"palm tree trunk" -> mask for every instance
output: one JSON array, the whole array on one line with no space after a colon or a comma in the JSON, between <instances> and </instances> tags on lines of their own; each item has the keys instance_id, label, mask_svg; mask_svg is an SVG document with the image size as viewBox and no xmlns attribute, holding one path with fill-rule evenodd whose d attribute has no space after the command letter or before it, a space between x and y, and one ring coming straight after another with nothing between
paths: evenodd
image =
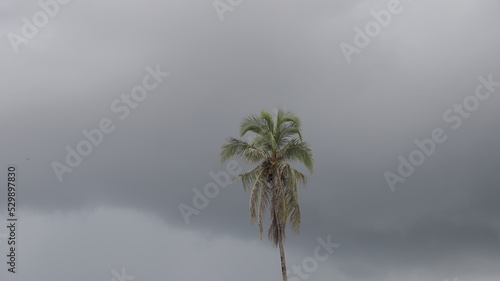
<instances>
[{"instance_id":1,"label":"palm tree trunk","mask_svg":"<svg viewBox=\"0 0 500 281\"><path fill-rule=\"evenodd\" d=\"M276 179L273 175L272 182L273 187L272 202L272 216L274 217L274 221L276 229L275 237L275 244L277 239L280 252L282 275L283 281L287 281L287 276L286 263L284 249L284 245L283 241L285 237L284 233L285 229L284 224L285 226L286 221L282 221L282 217L280 211L281 204L278 204L278 199L282 199L283 194L280 194L280 190L276 184Z\"/></svg>"},{"instance_id":2,"label":"palm tree trunk","mask_svg":"<svg viewBox=\"0 0 500 281\"><path fill-rule=\"evenodd\" d=\"M282 275L283 281L287 281L287 274L286 265L284 249L283 240L284 239L280 239L279 242L279 246L281 261Z\"/></svg>"}]
</instances>

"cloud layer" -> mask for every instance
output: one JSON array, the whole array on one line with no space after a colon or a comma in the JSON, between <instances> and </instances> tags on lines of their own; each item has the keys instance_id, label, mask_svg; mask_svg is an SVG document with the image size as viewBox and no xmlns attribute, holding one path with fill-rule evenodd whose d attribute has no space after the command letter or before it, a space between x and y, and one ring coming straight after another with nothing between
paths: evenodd
<instances>
[{"instance_id":1,"label":"cloud layer","mask_svg":"<svg viewBox=\"0 0 500 281\"><path fill-rule=\"evenodd\" d=\"M182 203L193 206L193 190L215 181L209 174L227 170L218 161L219 148L227 136L237 136L239 122L244 115L286 106L302 117L304 137L313 147L316 168L306 189L300 191L302 226L300 235L288 234L286 244L288 264L299 264L317 248L316 238L330 236L341 246L311 274L307 280L453 280L499 280L500 208L497 204L500 160L499 123L500 87L494 87L490 97L467 115L460 115L461 127L454 130L442 115L475 93L481 75L500 82L498 2L490 1L400 1L401 12L392 16L390 22L348 64L339 44L355 44L356 27L362 30L374 19L372 11L379 12L394 1L311 2L283 1L244 1L220 18L210 1L147 1L124 3L117 1L69 1L16 53L8 37L10 32L22 35L23 17L31 21L41 7L35 0L28 3L4 0L0 3L0 47L2 87L1 119L2 167L15 163L19 169L19 275L7 274L5 263L0 266L1 280L110 280L122 267L141 280L280 280L279 255L267 240L259 241L257 226L249 224L248 199L239 182L227 186L186 225L178 207ZM67 145L75 149L84 136L81 131L96 129L104 117L110 119L115 127L60 183L51 165L55 161L66 163ZM398 174L399 156L408 160L411 152L419 148L414 141L431 138L434 129L442 128L448 138L391 192L383 174L387 171ZM143 83L147 66L157 67L170 74L121 120L110 104ZM6 221L6 200L0 200L0 220ZM7 244L0 242L0 253L5 253Z\"/></svg>"}]
</instances>

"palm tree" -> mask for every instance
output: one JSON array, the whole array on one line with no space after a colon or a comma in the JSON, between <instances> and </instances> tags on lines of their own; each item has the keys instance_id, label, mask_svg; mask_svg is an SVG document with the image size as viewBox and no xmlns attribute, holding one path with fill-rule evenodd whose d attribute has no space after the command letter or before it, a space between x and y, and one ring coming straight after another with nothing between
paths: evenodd
<instances>
[{"instance_id":1,"label":"palm tree","mask_svg":"<svg viewBox=\"0 0 500 281\"><path fill-rule=\"evenodd\" d=\"M270 113L263 111L259 115L250 115L244 118L240 125L240 138L250 132L255 134L254 138L248 142L235 138L230 137L222 147L220 158L221 162L238 157L251 164L259 164L254 168L235 177L241 179L245 191L251 190L249 206L251 223L257 218L261 240L263 231L263 217L266 207L270 212L270 224L268 230L268 238L273 242L274 247L279 246L283 281L287 281L287 274L283 242L285 238L285 226L289 221L293 231L298 233L300 228L300 213L297 189L298 185L305 185L307 180L305 175L292 167L290 163L296 161L302 163L312 174L313 168L313 156L308 144L302 140L300 119L293 113L280 108L274 118Z\"/></svg>"}]
</instances>

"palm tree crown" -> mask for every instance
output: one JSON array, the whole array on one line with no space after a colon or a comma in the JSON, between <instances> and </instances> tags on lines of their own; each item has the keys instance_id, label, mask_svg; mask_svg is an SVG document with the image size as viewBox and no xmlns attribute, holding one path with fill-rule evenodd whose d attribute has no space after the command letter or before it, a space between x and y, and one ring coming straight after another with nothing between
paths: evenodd
<instances>
[{"instance_id":1,"label":"palm tree crown","mask_svg":"<svg viewBox=\"0 0 500 281\"><path fill-rule=\"evenodd\" d=\"M270 209L270 223L268 231L268 236L275 246L279 245L282 251L282 242L285 236L285 227L288 221L293 231L298 233L300 226L300 212L298 200L297 186L306 184L307 179L305 175L292 167L290 163L296 161L302 163L312 174L313 168L313 156L308 144L302 140L300 119L293 113L283 109L279 109L275 117L263 110L259 115L250 115L244 118L240 125L240 138L250 132L255 134L254 138L248 142L235 138L230 137L222 147L220 159L223 163L231 158L239 157L249 163L258 165L249 171L237 176L242 181L245 192L249 188L251 192L249 204L251 223L257 218L261 239L263 231L263 216L266 208Z\"/></svg>"}]
</instances>

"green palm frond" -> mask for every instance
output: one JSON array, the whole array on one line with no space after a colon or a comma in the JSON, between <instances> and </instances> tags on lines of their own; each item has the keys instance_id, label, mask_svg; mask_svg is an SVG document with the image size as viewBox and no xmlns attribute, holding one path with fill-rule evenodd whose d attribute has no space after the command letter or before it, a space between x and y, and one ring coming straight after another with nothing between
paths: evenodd
<instances>
[{"instance_id":1,"label":"green palm frond","mask_svg":"<svg viewBox=\"0 0 500 281\"><path fill-rule=\"evenodd\" d=\"M289 204L287 206L287 212L289 215L289 219L292 230L296 233L298 233L300 229L301 221L300 212L300 208L298 202L295 197L292 193L288 193L287 196L287 200L289 200Z\"/></svg>"},{"instance_id":2,"label":"green palm frond","mask_svg":"<svg viewBox=\"0 0 500 281\"><path fill-rule=\"evenodd\" d=\"M223 145L221 150L220 157L221 162L224 162L234 157L241 157L246 161L252 163L256 163L267 157L266 153L254 146L244 141L232 137L227 139L227 143Z\"/></svg>"},{"instance_id":3,"label":"green palm frond","mask_svg":"<svg viewBox=\"0 0 500 281\"><path fill-rule=\"evenodd\" d=\"M301 122L299 118L292 112L287 110L281 109L279 109L277 115L277 127L279 128L285 123L290 123L290 125L296 127L300 130L301 124Z\"/></svg>"},{"instance_id":4,"label":"green palm frond","mask_svg":"<svg viewBox=\"0 0 500 281\"><path fill-rule=\"evenodd\" d=\"M294 126L284 126L284 127L280 129L279 134L277 137L279 147L283 147L292 139L296 136L298 136L301 140L301 136L300 129Z\"/></svg>"},{"instance_id":5,"label":"green palm frond","mask_svg":"<svg viewBox=\"0 0 500 281\"><path fill-rule=\"evenodd\" d=\"M263 120L265 125L266 125L269 132L274 133L275 128L274 123L274 121L272 116L270 113L263 111L262 111L260 115L261 120Z\"/></svg>"},{"instance_id":6,"label":"green palm frond","mask_svg":"<svg viewBox=\"0 0 500 281\"><path fill-rule=\"evenodd\" d=\"M266 183L264 183L260 186L261 188L258 198L258 225L259 229L260 237L262 240L263 228L263 218L265 211L265 209L269 206L270 202L270 191L271 191L269 187ZM251 222L253 222L255 218L255 216L252 219L252 213L251 216ZM253 207L254 211L255 209L256 203L255 205L254 203ZM255 215L255 211L254 212Z\"/></svg>"},{"instance_id":7,"label":"green palm frond","mask_svg":"<svg viewBox=\"0 0 500 281\"><path fill-rule=\"evenodd\" d=\"M261 180L260 178L263 171L262 167L260 165L245 173L238 175L237 177L241 179L244 189L244 191L246 191L250 185L254 185L254 183L256 183ZM251 188L252 192L253 192L253 187Z\"/></svg>"},{"instance_id":8,"label":"green palm frond","mask_svg":"<svg viewBox=\"0 0 500 281\"><path fill-rule=\"evenodd\" d=\"M255 147L257 147L262 150L268 152L269 156L270 154L269 152L273 151L273 147L272 143L269 142L269 134L265 134L267 135L257 135L253 138L252 143Z\"/></svg>"},{"instance_id":9,"label":"green palm frond","mask_svg":"<svg viewBox=\"0 0 500 281\"><path fill-rule=\"evenodd\" d=\"M292 162L297 161L301 163L312 173L313 171L313 159L312 152L307 143L302 141L298 139L291 139L287 144L282 150L280 154L284 159Z\"/></svg>"},{"instance_id":10,"label":"green palm frond","mask_svg":"<svg viewBox=\"0 0 500 281\"><path fill-rule=\"evenodd\" d=\"M266 133L264 132L266 129L265 125L260 117L256 115L247 115L243 120L240 125L240 137L242 137L248 132L252 132L258 135L261 135Z\"/></svg>"}]
</instances>

